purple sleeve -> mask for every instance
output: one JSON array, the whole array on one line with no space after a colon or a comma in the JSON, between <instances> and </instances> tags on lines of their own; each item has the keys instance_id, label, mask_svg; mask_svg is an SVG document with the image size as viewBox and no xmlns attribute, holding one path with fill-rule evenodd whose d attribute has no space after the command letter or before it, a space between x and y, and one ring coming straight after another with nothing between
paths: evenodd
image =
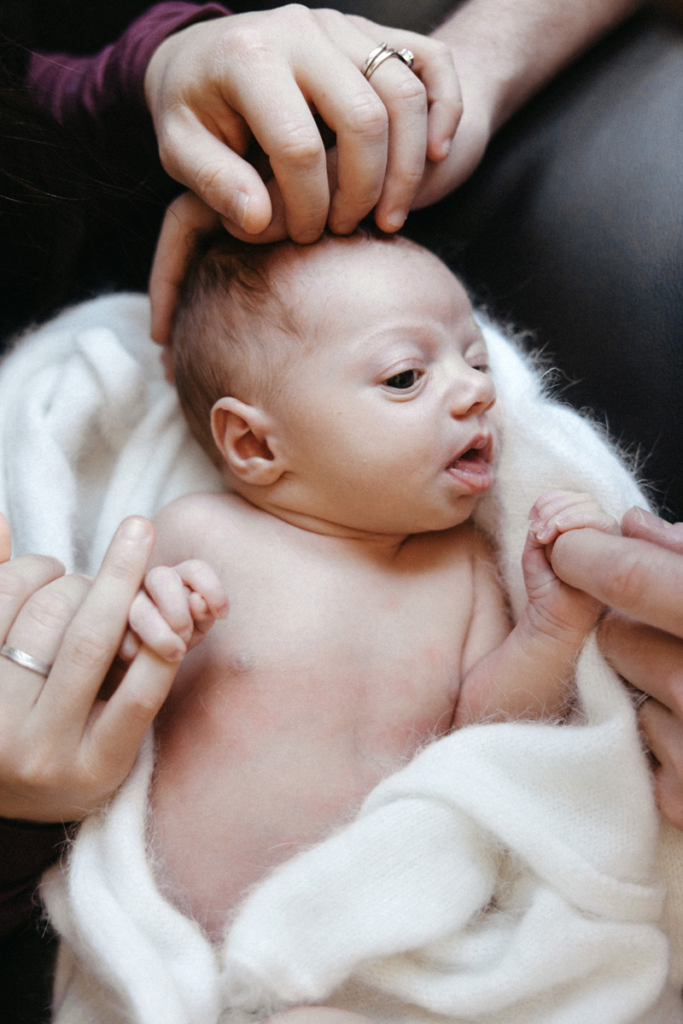
<instances>
[{"instance_id":1,"label":"purple sleeve","mask_svg":"<svg viewBox=\"0 0 683 1024\"><path fill-rule=\"evenodd\" d=\"M65 827L61 824L44 824L0 819L0 940L8 935L27 920L35 904L34 893L42 872L58 857L66 838Z\"/></svg>"},{"instance_id":2,"label":"purple sleeve","mask_svg":"<svg viewBox=\"0 0 683 1024\"><path fill-rule=\"evenodd\" d=\"M172 0L154 6L134 21L118 40L94 56L75 56L67 54L31 54L26 85L33 100L60 124L86 119L96 123L109 108L119 105L134 107L147 116L144 93L144 76L149 59L158 45L169 35L194 23L227 15L230 11L218 3L199 5Z\"/></svg>"}]
</instances>

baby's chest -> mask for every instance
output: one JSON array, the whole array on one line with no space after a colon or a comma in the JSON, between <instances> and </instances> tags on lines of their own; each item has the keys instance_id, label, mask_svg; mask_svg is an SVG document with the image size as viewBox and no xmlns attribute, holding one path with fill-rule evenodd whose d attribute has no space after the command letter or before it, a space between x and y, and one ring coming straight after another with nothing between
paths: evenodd
<instances>
[{"instance_id":1,"label":"baby's chest","mask_svg":"<svg viewBox=\"0 0 683 1024\"><path fill-rule=\"evenodd\" d=\"M466 579L445 578L439 585L426 574L387 579L379 574L352 575L300 571L298 565L294 571L259 578L253 573L234 588L229 619L216 625L208 640L184 666L189 696L222 719L221 708L230 707L228 730L243 737L252 735L281 744L287 732L300 738L312 731L339 746L346 742L389 755L404 756L426 739L448 729L459 686L461 654L472 605Z\"/></svg>"}]
</instances>

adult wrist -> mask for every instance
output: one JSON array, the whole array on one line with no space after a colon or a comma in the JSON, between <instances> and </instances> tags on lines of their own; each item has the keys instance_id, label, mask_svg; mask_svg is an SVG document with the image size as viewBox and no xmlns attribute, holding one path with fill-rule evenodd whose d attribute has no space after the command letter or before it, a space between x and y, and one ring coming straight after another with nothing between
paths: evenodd
<instances>
[{"instance_id":1,"label":"adult wrist","mask_svg":"<svg viewBox=\"0 0 683 1024\"><path fill-rule=\"evenodd\" d=\"M600 38L644 5L644 0L574 0L570 5L564 0L466 0L432 35L449 45L461 84L465 109L469 92L471 102L484 104L493 134L521 107L566 66Z\"/></svg>"}]
</instances>

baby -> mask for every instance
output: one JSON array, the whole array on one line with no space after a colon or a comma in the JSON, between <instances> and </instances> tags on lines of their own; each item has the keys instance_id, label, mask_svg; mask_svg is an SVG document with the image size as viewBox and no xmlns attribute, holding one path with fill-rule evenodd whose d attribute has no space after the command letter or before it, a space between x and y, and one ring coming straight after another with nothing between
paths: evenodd
<instances>
[{"instance_id":1,"label":"baby","mask_svg":"<svg viewBox=\"0 0 683 1024\"><path fill-rule=\"evenodd\" d=\"M491 546L469 521L476 502L494 483L498 437L494 386L488 371L485 343L462 285L435 256L405 240L358 235L299 248L291 243L240 250L225 240L199 255L187 281L175 331L173 357L178 390L191 428L224 474L227 493L186 495L157 516L156 563L131 614L131 629L166 657L180 657L227 608L223 587L230 598L230 612L183 661L174 688L158 720L156 766L151 795L153 844L158 882L167 895L217 939L244 892L275 866L350 819L368 792L427 742L473 720L497 716L561 718L568 705L574 661L601 608L592 598L561 583L550 566L549 551L560 532L585 526L618 533L617 523L584 495L553 491L536 501L523 560L529 604L512 629Z\"/></svg>"}]
</instances>

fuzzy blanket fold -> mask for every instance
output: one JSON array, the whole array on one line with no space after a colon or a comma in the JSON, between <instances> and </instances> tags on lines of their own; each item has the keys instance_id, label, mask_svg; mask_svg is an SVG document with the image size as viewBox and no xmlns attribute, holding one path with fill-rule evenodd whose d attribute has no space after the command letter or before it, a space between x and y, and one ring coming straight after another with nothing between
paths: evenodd
<instances>
[{"instance_id":1,"label":"fuzzy blanket fold","mask_svg":"<svg viewBox=\"0 0 683 1024\"><path fill-rule=\"evenodd\" d=\"M446 1021L497 1024L670 1024L683 1021L680 992L683 981L683 856L680 835L658 820L631 702L590 638L577 664L578 709L569 724L507 723L474 725L435 742L369 795L356 821L278 868L247 896L218 949L157 890L145 842L147 791L154 758L150 736L128 781L106 809L85 821L67 864L50 870L42 894L62 939L55 995L57 1024L245 1024L280 1008L310 1002L345 1007L394 1024ZM148 304L141 296L113 296L80 306L26 338L0 369L1 508L9 515L18 551L47 550L80 570L94 571L118 521L131 511L148 515L183 491L220 487L216 472L191 441L148 339ZM590 491L615 516L643 498L634 481L596 430L578 415L547 399L535 369L497 329L484 325L506 431L497 484L476 510L480 523L495 539L514 614L526 601L520 565L529 508L540 492L557 486Z\"/></svg>"}]
</instances>

